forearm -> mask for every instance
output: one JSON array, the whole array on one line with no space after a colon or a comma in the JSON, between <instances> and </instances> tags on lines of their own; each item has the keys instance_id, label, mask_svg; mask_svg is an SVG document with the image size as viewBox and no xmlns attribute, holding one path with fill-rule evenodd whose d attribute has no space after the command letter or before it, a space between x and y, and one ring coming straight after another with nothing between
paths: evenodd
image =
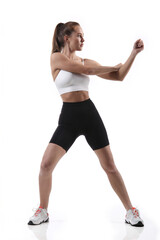
<instances>
[{"instance_id":1,"label":"forearm","mask_svg":"<svg viewBox=\"0 0 160 240\"><path fill-rule=\"evenodd\" d=\"M133 49L128 59L127 60L117 72L117 77L119 80L123 80L127 74L130 69L137 54L136 53Z\"/></svg>"}]
</instances>

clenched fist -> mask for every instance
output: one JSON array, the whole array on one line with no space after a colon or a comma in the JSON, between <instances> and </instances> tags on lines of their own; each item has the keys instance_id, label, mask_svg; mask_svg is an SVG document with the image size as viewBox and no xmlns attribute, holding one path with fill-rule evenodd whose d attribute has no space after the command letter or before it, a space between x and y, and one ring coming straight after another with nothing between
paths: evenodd
<instances>
[{"instance_id":1,"label":"clenched fist","mask_svg":"<svg viewBox=\"0 0 160 240\"><path fill-rule=\"evenodd\" d=\"M138 53L144 49L144 45L142 40L140 39L139 39L134 43L133 50L137 53Z\"/></svg>"}]
</instances>

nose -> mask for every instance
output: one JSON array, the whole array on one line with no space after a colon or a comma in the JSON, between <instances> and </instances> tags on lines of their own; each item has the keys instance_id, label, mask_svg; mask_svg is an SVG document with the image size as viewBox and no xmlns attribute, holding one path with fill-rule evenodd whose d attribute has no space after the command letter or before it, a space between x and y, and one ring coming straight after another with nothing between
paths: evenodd
<instances>
[{"instance_id":1,"label":"nose","mask_svg":"<svg viewBox=\"0 0 160 240\"><path fill-rule=\"evenodd\" d=\"M83 37L81 40L83 43L85 41Z\"/></svg>"}]
</instances>

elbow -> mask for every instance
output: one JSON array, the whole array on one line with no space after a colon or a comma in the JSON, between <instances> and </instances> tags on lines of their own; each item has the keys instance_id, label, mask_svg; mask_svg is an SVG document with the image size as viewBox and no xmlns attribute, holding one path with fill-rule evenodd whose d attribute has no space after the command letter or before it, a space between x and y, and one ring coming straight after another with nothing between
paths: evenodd
<instances>
[{"instance_id":1,"label":"elbow","mask_svg":"<svg viewBox=\"0 0 160 240\"><path fill-rule=\"evenodd\" d=\"M116 72L116 77L118 81L123 81L125 77L125 74L124 73L120 71L120 68L119 71Z\"/></svg>"},{"instance_id":2,"label":"elbow","mask_svg":"<svg viewBox=\"0 0 160 240\"><path fill-rule=\"evenodd\" d=\"M119 81L123 81L124 79L124 77L118 73L117 76L117 80Z\"/></svg>"},{"instance_id":3,"label":"elbow","mask_svg":"<svg viewBox=\"0 0 160 240\"><path fill-rule=\"evenodd\" d=\"M120 81L123 81L125 79L121 77L117 79Z\"/></svg>"}]
</instances>

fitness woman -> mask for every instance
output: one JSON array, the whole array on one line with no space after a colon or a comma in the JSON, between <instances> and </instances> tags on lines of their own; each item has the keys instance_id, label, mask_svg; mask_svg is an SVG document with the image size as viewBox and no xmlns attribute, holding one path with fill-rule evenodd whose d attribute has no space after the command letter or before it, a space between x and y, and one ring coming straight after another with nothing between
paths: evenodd
<instances>
[{"instance_id":1,"label":"fitness woman","mask_svg":"<svg viewBox=\"0 0 160 240\"><path fill-rule=\"evenodd\" d=\"M140 227L144 226L144 222L140 217L139 210L132 205L123 180L116 166L113 158L107 133L99 112L93 102L90 98L88 88L90 79L88 75L96 75L101 78L119 81L123 80L128 72L137 54L144 49L143 41L139 38L134 44L133 49L129 57L126 62L112 67L108 66L102 66L96 61L89 59L82 59L76 55L76 51L81 51L84 44L84 33L79 23L70 21L65 23L59 23L55 28L52 45L52 49L50 61L51 65L51 70L54 82L61 97L63 102L58 122L58 126L52 136L44 153L40 167L39 180L40 204L33 215L29 220L28 225L37 225L49 221L49 215L47 211L52 182L52 172L58 162L69 149L80 134L85 136L86 140L97 156L103 169L106 173L113 189L120 199L126 210L125 222L134 226Z\"/></svg>"}]
</instances>

